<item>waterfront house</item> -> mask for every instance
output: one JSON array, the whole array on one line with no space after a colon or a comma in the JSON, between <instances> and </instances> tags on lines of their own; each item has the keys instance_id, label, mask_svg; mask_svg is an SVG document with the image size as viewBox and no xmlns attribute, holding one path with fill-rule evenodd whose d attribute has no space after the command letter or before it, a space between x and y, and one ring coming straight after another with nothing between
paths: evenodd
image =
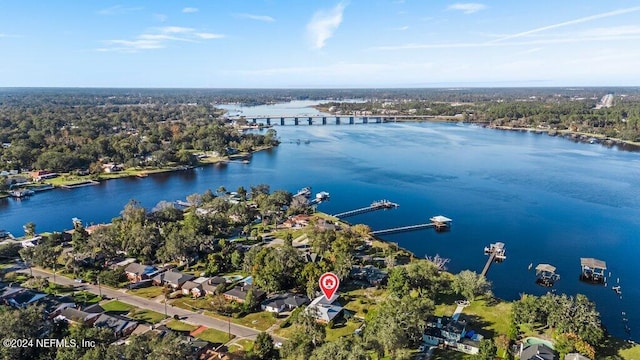
<instances>
[{"instance_id":1,"label":"waterfront house","mask_svg":"<svg viewBox=\"0 0 640 360\"><path fill-rule=\"evenodd\" d=\"M261 305L261 309L265 311L274 313L278 314L284 311L290 311L309 302L308 296L301 295L285 293L274 296L264 301Z\"/></svg>"},{"instance_id":2,"label":"waterfront house","mask_svg":"<svg viewBox=\"0 0 640 360\"><path fill-rule=\"evenodd\" d=\"M55 318L55 320L61 320L66 321L71 324L78 324L82 323L88 325L92 325L101 314L95 313L89 313L75 308L67 307L60 312Z\"/></svg>"},{"instance_id":3,"label":"waterfront house","mask_svg":"<svg viewBox=\"0 0 640 360\"><path fill-rule=\"evenodd\" d=\"M521 360L557 360L558 358L554 350L543 344L533 344L528 346L521 349L519 356Z\"/></svg>"},{"instance_id":4,"label":"waterfront house","mask_svg":"<svg viewBox=\"0 0 640 360\"><path fill-rule=\"evenodd\" d=\"M157 286L167 286L171 287L174 291L181 289L182 285L186 282L195 278L194 276L189 274L185 274L175 270L171 270L159 274L152 278L153 284Z\"/></svg>"},{"instance_id":5,"label":"waterfront house","mask_svg":"<svg viewBox=\"0 0 640 360\"><path fill-rule=\"evenodd\" d=\"M260 290L256 287L244 285L242 286L237 286L230 290L224 293L223 295L226 299L231 301L235 301L239 303L244 303L247 295L251 289L253 290L253 294L256 299L260 301L265 298L266 292Z\"/></svg>"},{"instance_id":6,"label":"waterfront house","mask_svg":"<svg viewBox=\"0 0 640 360\"><path fill-rule=\"evenodd\" d=\"M336 300L340 297L336 293L331 299L327 300L324 295L318 297L314 299L306 309L305 311L310 314L315 318L317 322L326 324L334 319L343 312L343 308Z\"/></svg>"},{"instance_id":7,"label":"waterfront house","mask_svg":"<svg viewBox=\"0 0 640 360\"><path fill-rule=\"evenodd\" d=\"M100 314L97 318L93 324L94 327L111 329L114 333L116 337L124 337L130 335L134 331L138 324L134 321L130 321L123 317L116 316L104 314Z\"/></svg>"},{"instance_id":8,"label":"waterfront house","mask_svg":"<svg viewBox=\"0 0 640 360\"><path fill-rule=\"evenodd\" d=\"M158 271L155 267L147 265L143 265L136 262L132 262L126 266L124 270L128 279L133 283L148 279L154 276Z\"/></svg>"},{"instance_id":9,"label":"waterfront house","mask_svg":"<svg viewBox=\"0 0 640 360\"><path fill-rule=\"evenodd\" d=\"M43 170L37 170L39 171L34 171L30 173L30 175L34 181L41 181L41 180L54 178L59 176L60 175L56 173Z\"/></svg>"},{"instance_id":10,"label":"waterfront house","mask_svg":"<svg viewBox=\"0 0 640 360\"><path fill-rule=\"evenodd\" d=\"M366 281L369 285L376 286L383 284L386 280L388 276L387 272L383 271L372 265L366 265L364 266L353 266L351 270L349 275L351 278L363 281Z\"/></svg>"},{"instance_id":11,"label":"waterfront house","mask_svg":"<svg viewBox=\"0 0 640 360\"><path fill-rule=\"evenodd\" d=\"M303 228L307 226L311 218L311 216L304 214L299 214L301 215L296 215L289 218L283 222L283 226L289 228Z\"/></svg>"},{"instance_id":12,"label":"waterfront house","mask_svg":"<svg viewBox=\"0 0 640 360\"><path fill-rule=\"evenodd\" d=\"M431 316L427 318L426 328L423 333L423 340L427 345L434 346L444 346L454 350L470 354L477 354L479 350L479 341L482 337L476 334L474 337L472 331L467 332L466 327L466 321L446 316L441 317Z\"/></svg>"}]
</instances>

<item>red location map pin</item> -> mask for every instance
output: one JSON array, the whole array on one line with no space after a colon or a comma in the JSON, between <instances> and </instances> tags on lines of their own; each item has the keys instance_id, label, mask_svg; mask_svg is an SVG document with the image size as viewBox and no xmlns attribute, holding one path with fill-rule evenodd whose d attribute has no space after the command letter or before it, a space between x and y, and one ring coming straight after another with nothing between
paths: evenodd
<instances>
[{"instance_id":1,"label":"red location map pin","mask_svg":"<svg viewBox=\"0 0 640 360\"><path fill-rule=\"evenodd\" d=\"M326 272L319 279L319 285L326 299L327 299L329 302L336 292L339 286L340 281L338 277L334 274L330 272Z\"/></svg>"}]
</instances>

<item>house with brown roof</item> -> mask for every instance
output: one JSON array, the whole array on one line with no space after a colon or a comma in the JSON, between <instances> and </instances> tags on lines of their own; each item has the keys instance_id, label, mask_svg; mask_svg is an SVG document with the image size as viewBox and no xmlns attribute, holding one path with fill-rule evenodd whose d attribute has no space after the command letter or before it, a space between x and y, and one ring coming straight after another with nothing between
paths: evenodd
<instances>
[{"instance_id":1,"label":"house with brown roof","mask_svg":"<svg viewBox=\"0 0 640 360\"><path fill-rule=\"evenodd\" d=\"M136 262L132 262L126 266L124 270L128 279L133 283L148 279L154 276L159 271L155 267L147 265L140 264Z\"/></svg>"}]
</instances>

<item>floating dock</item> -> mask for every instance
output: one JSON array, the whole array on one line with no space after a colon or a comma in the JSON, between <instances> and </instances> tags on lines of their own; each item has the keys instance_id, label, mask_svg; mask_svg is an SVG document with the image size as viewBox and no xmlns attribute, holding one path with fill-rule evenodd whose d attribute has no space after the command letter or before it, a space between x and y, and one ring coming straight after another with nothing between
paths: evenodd
<instances>
[{"instance_id":1,"label":"floating dock","mask_svg":"<svg viewBox=\"0 0 640 360\"><path fill-rule=\"evenodd\" d=\"M560 279L559 275L555 273L556 267L549 264L538 264L535 269L536 271L536 283L542 286L548 287L552 287L556 281Z\"/></svg>"},{"instance_id":2,"label":"floating dock","mask_svg":"<svg viewBox=\"0 0 640 360\"><path fill-rule=\"evenodd\" d=\"M425 229L430 228L434 228L438 231L445 231L449 229L451 224L452 220L448 218L440 215L430 218L430 223L419 224L399 227L381 230L373 231L370 233L375 236L392 234L402 232L412 231Z\"/></svg>"},{"instance_id":3,"label":"floating dock","mask_svg":"<svg viewBox=\"0 0 640 360\"><path fill-rule=\"evenodd\" d=\"M399 207L399 204L386 200L380 200L378 201L374 201L370 206L339 213L332 216L339 218L344 218L357 215L379 210L386 209L391 209Z\"/></svg>"},{"instance_id":4,"label":"floating dock","mask_svg":"<svg viewBox=\"0 0 640 360\"><path fill-rule=\"evenodd\" d=\"M481 273L482 276L486 276L491 265L495 262L503 262L506 258L506 251L505 244L501 242L495 242L497 243L490 244L490 246L484 248L485 255L490 255Z\"/></svg>"},{"instance_id":5,"label":"floating dock","mask_svg":"<svg viewBox=\"0 0 640 360\"><path fill-rule=\"evenodd\" d=\"M581 266L581 271L580 280L587 282L596 283L605 283L605 272L607 268L606 262L598 259L592 258L580 258Z\"/></svg>"}]
</instances>

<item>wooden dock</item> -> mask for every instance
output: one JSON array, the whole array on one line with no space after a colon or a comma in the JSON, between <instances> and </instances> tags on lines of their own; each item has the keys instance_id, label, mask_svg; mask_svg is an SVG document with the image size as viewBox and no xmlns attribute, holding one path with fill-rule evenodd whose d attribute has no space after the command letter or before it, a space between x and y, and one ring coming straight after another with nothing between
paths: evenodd
<instances>
[{"instance_id":1,"label":"wooden dock","mask_svg":"<svg viewBox=\"0 0 640 360\"><path fill-rule=\"evenodd\" d=\"M371 234L375 236L381 235L385 235L403 232L419 230L430 228L434 228L438 231L443 231L449 229L452 220L443 216L440 215L430 218L431 222L427 223L405 226L387 229L382 230L372 231Z\"/></svg>"},{"instance_id":2,"label":"wooden dock","mask_svg":"<svg viewBox=\"0 0 640 360\"><path fill-rule=\"evenodd\" d=\"M381 200L377 201L374 201L370 206L339 213L332 216L339 218L344 218L348 217L362 214L374 211L385 209L390 209L399 207L399 204L386 200Z\"/></svg>"},{"instance_id":3,"label":"wooden dock","mask_svg":"<svg viewBox=\"0 0 640 360\"><path fill-rule=\"evenodd\" d=\"M494 262L503 262L506 258L506 253L505 244L501 242L491 244L489 247L485 247L484 250L485 255L490 255L481 273L481 275L485 277L489 270L491 266Z\"/></svg>"}]
</instances>

